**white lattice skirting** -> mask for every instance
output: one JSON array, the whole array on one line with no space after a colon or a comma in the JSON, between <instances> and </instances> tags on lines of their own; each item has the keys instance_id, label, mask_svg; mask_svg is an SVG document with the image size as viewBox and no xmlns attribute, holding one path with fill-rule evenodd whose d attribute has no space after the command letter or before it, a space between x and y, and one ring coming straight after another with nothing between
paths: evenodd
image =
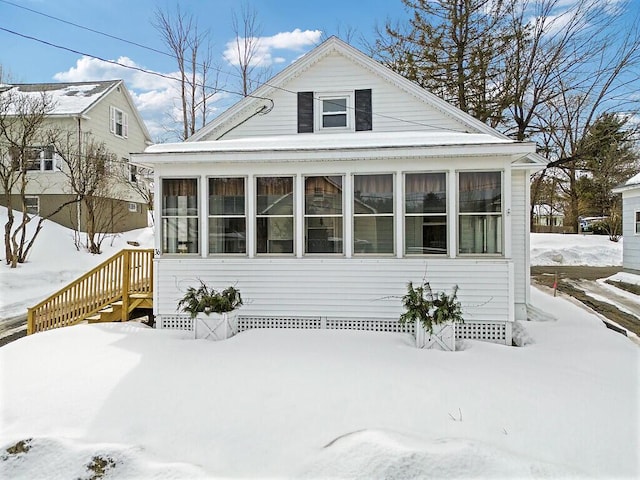
<instances>
[{"instance_id":1,"label":"white lattice skirting","mask_svg":"<svg viewBox=\"0 0 640 480\"><path fill-rule=\"evenodd\" d=\"M415 325L411 324L403 325L394 320L350 318L299 317L238 316L238 332L246 330L262 328L291 329L342 329L387 332L409 333L415 336ZM456 339L468 339L488 341L495 343L511 345L512 333L511 323L504 321L466 321L456 325ZM193 330L193 320L187 315L163 315L157 317L158 328L168 329Z\"/></svg>"}]
</instances>

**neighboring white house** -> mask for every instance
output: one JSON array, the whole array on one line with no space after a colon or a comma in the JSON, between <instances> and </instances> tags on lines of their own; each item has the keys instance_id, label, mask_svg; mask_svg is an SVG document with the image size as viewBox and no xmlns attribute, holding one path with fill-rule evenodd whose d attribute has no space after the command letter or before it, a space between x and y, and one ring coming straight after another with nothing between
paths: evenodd
<instances>
[{"instance_id":1,"label":"neighboring white house","mask_svg":"<svg viewBox=\"0 0 640 480\"><path fill-rule=\"evenodd\" d=\"M510 343L511 321L525 319L529 293L529 174L545 165L544 159L535 153L535 144L514 141L452 106L333 36L214 120L186 142L151 146L133 159L155 170L157 225L154 294L154 308L160 327L182 327L189 321L176 313L176 304L188 286L202 280L216 288L235 285L246 299L240 315L249 326L363 328L393 331L402 309L400 300L409 281L429 280L433 288L448 290L458 284L469 336Z\"/></svg>"},{"instance_id":2,"label":"neighboring white house","mask_svg":"<svg viewBox=\"0 0 640 480\"><path fill-rule=\"evenodd\" d=\"M149 133L123 81L105 81L0 85L0 97L9 110L6 114L10 114L11 103L27 98L41 99L44 95L52 107L41 130L45 132L52 129L73 133L75 145L82 145L89 133L96 143L102 143L113 157L109 167L126 181L113 182L107 201L102 204L105 211L101 227L108 231L124 231L147 226L147 202L130 184L138 181L136 167L130 164L130 152L141 152L152 143ZM47 216L68 200L74 198L68 178L63 172L66 166L51 144L29 145L28 171L29 181L26 192L27 209L29 213ZM84 210L77 210L78 204L74 203L52 216L51 220L74 229L80 221L80 230L84 230ZM15 209L19 203L19 198L16 194L12 200Z\"/></svg>"},{"instance_id":3,"label":"neighboring white house","mask_svg":"<svg viewBox=\"0 0 640 480\"><path fill-rule=\"evenodd\" d=\"M622 194L623 236L624 240L623 245L623 266L624 270L636 273L640 273L640 173L613 189L613 193L618 193Z\"/></svg>"},{"instance_id":4,"label":"neighboring white house","mask_svg":"<svg viewBox=\"0 0 640 480\"><path fill-rule=\"evenodd\" d=\"M564 224L564 215L560 208L546 204L538 204L533 206L533 217L535 226L546 227L562 227Z\"/></svg>"}]
</instances>

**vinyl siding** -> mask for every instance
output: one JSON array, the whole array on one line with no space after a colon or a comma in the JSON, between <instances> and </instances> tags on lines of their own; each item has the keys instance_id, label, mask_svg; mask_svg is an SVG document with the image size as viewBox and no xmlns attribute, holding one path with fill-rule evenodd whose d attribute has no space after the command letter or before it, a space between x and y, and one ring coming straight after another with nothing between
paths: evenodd
<instances>
[{"instance_id":1,"label":"vinyl siding","mask_svg":"<svg viewBox=\"0 0 640 480\"><path fill-rule=\"evenodd\" d=\"M637 270L640 271L640 235L635 233L635 212L640 210L640 188L636 190L623 193L623 265L625 269Z\"/></svg>"},{"instance_id":2,"label":"vinyl siding","mask_svg":"<svg viewBox=\"0 0 640 480\"><path fill-rule=\"evenodd\" d=\"M368 317L374 319L397 319L402 312L401 299L408 281L419 283L426 276L434 290L449 290L456 284L460 286L459 294L465 317L471 320L509 320L509 262L505 260L458 259L454 260L395 259L265 258L194 259L160 259L156 261L157 281L155 288L154 310L157 315L175 315L177 302L189 286L197 285L199 279L218 289L233 285L240 289L244 300L242 315L350 317Z\"/></svg>"},{"instance_id":3,"label":"vinyl siding","mask_svg":"<svg viewBox=\"0 0 640 480\"><path fill-rule=\"evenodd\" d=\"M228 139L250 136L265 136L297 133L297 91L311 91L315 93L336 92L353 92L357 89L372 89L373 131L441 130L448 129L459 131L465 131L454 119L400 89L341 55L335 52L323 58L297 77L286 84L271 97L274 103L272 111L265 115L256 115L243 124L225 134L223 138ZM215 140L227 127L223 127L204 140Z\"/></svg>"}]
</instances>

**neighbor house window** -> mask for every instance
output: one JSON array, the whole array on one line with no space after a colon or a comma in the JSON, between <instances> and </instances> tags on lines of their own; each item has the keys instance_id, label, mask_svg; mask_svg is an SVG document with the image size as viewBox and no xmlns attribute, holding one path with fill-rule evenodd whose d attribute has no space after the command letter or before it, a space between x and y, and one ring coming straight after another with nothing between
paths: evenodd
<instances>
[{"instance_id":1,"label":"neighbor house window","mask_svg":"<svg viewBox=\"0 0 640 480\"><path fill-rule=\"evenodd\" d=\"M123 164L127 167L127 171L128 177L130 183L137 183L138 177L138 169L137 165L132 164L128 158L124 157L122 159Z\"/></svg>"},{"instance_id":2,"label":"neighbor house window","mask_svg":"<svg viewBox=\"0 0 640 480\"><path fill-rule=\"evenodd\" d=\"M634 221L635 229L635 234L640 235L640 211L636 211L635 214L635 223Z\"/></svg>"},{"instance_id":3,"label":"neighbor house window","mask_svg":"<svg viewBox=\"0 0 640 480\"><path fill-rule=\"evenodd\" d=\"M57 168L55 151L53 146L47 146L43 147L26 147L21 154L21 150L17 148L10 148L10 154L12 161L12 168L16 171L23 169L27 171L55 171ZM20 160L22 157L22 163Z\"/></svg>"},{"instance_id":4,"label":"neighbor house window","mask_svg":"<svg viewBox=\"0 0 640 480\"><path fill-rule=\"evenodd\" d=\"M293 177L257 177L256 182L256 253L287 254L294 254L294 204Z\"/></svg>"},{"instance_id":5,"label":"neighbor house window","mask_svg":"<svg viewBox=\"0 0 640 480\"><path fill-rule=\"evenodd\" d=\"M125 138L128 138L128 114L119 109L115 107L111 106L110 109L110 131L117 136Z\"/></svg>"},{"instance_id":6,"label":"neighbor house window","mask_svg":"<svg viewBox=\"0 0 640 480\"><path fill-rule=\"evenodd\" d=\"M374 174L370 175L354 175L353 220L353 246L355 254L392 254L394 250L394 219L393 182L394 178L392 174Z\"/></svg>"},{"instance_id":7,"label":"neighbor house window","mask_svg":"<svg viewBox=\"0 0 640 480\"><path fill-rule=\"evenodd\" d=\"M240 254L246 253L246 217L245 178L209 178L209 254L216 254L231 253Z\"/></svg>"},{"instance_id":8,"label":"neighbor house window","mask_svg":"<svg viewBox=\"0 0 640 480\"><path fill-rule=\"evenodd\" d=\"M39 197L35 196L26 196L24 199L24 203L26 211L29 215L39 215Z\"/></svg>"},{"instance_id":9,"label":"neighbor house window","mask_svg":"<svg viewBox=\"0 0 640 480\"><path fill-rule=\"evenodd\" d=\"M183 254L199 252L198 226L199 209L198 204L198 179L162 179L162 253L178 253Z\"/></svg>"},{"instance_id":10,"label":"neighbor house window","mask_svg":"<svg viewBox=\"0 0 640 480\"><path fill-rule=\"evenodd\" d=\"M405 254L447 254L446 179L446 173L411 173L405 175Z\"/></svg>"},{"instance_id":11,"label":"neighbor house window","mask_svg":"<svg viewBox=\"0 0 640 480\"><path fill-rule=\"evenodd\" d=\"M502 254L502 172L459 172L459 254Z\"/></svg>"},{"instance_id":12,"label":"neighbor house window","mask_svg":"<svg viewBox=\"0 0 640 480\"><path fill-rule=\"evenodd\" d=\"M305 253L343 253L343 199L342 192L343 178L339 176L314 176L305 178L304 216L305 224Z\"/></svg>"}]
</instances>

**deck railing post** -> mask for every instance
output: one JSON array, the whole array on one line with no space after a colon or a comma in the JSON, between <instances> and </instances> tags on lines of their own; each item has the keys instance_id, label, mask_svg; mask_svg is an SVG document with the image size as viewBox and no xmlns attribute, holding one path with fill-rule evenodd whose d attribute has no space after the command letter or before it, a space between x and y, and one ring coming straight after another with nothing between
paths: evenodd
<instances>
[{"instance_id":1,"label":"deck railing post","mask_svg":"<svg viewBox=\"0 0 640 480\"><path fill-rule=\"evenodd\" d=\"M35 332L34 317L33 309L32 308L28 308L27 323L27 335L29 335Z\"/></svg>"},{"instance_id":2,"label":"deck railing post","mask_svg":"<svg viewBox=\"0 0 640 480\"><path fill-rule=\"evenodd\" d=\"M123 301L122 310L122 321L129 321L129 306L130 284L131 271L130 270L131 263L130 259L132 251L128 250L123 250L122 275L122 303Z\"/></svg>"}]
</instances>

